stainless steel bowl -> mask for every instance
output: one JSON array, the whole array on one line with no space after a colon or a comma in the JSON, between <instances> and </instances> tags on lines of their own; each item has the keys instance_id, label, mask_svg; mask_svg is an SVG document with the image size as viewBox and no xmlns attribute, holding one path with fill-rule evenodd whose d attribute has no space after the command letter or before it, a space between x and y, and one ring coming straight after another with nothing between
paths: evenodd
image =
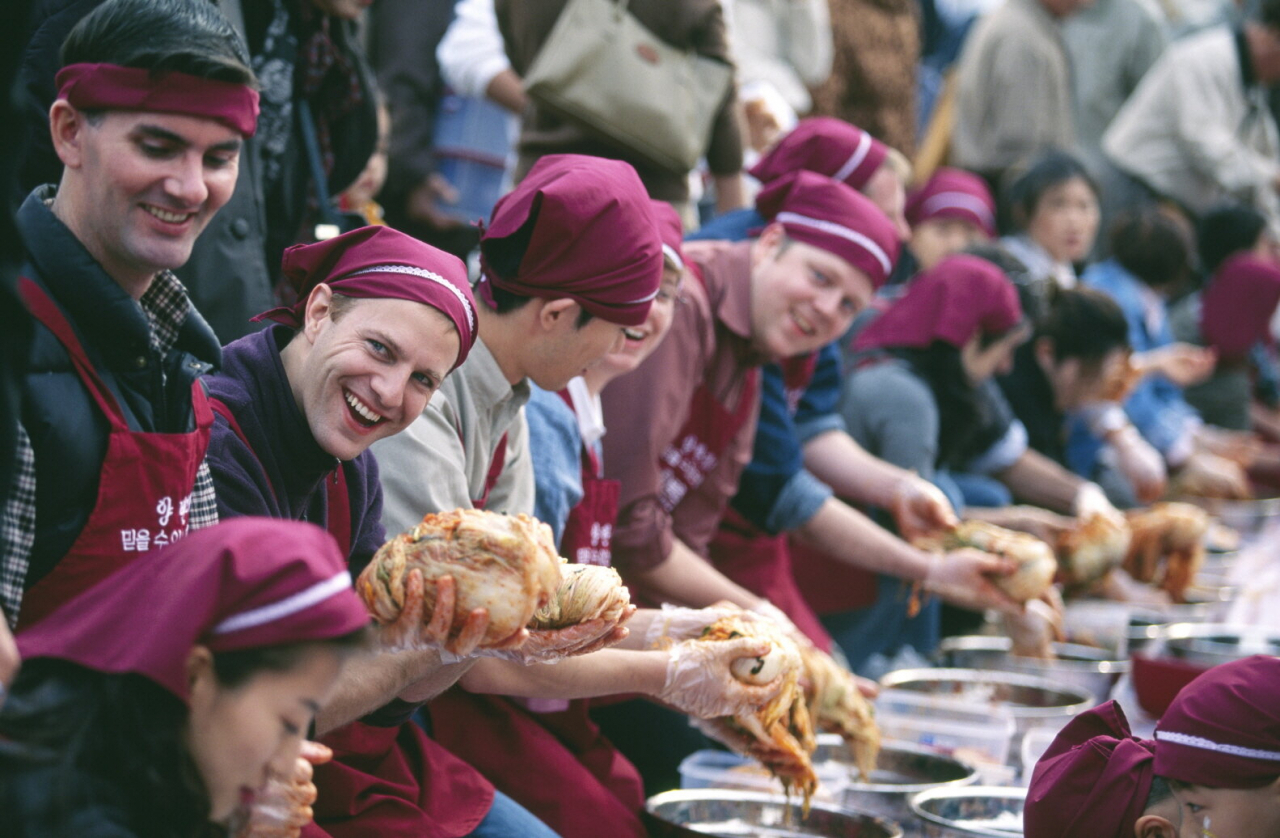
<instances>
[{"instance_id":1,"label":"stainless steel bowl","mask_svg":"<svg viewBox=\"0 0 1280 838\"><path fill-rule=\"evenodd\" d=\"M814 803L807 817L802 818L798 798L788 803L785 797L758 793L703 789L665 792L650 798L646 805L649 833L657 838L704 838L708 835L726 838L806 838L813 835L828 838L903 838L902 828L895 822L851 809Z\"/></svg>"},{"instance_id":2,"label":"stainless steel bowl","mask_svg":"<svg viewBox=\"0 0 1280 838\"><path fill-rule=\"evenodd\" d=\"M959 668L897 670L886 674L880 681L881 687L915 691L951 699L967 700L971 697L976 704L1002 704L1008 706L1020 732L1048 721L1063 724L1071 717L1092 705L1087 691L1044 678L1016 673L987 671Z\"/></svg>"},{"instance_id":3,"label":"stainless steel bowl","mask_svg":"<svg viewBox=\"0 0 1280 838\"><path fill-rule=\"evenodd\" d=\"M1056 660L1044 660L1012 655L1012 640L1008 638L976 635L946 638L939 645L938 659L942 666L984 670L995 670L1021 673L1046 678L1060 684L1069 684L1089 692L1096 704L1106 700L1119 677L1131 669L1130 661L1113 659L1106 651L1089 646L1069 643L1053 643Z\"/></svg>"},{"instance_id":4,"label":"stainless steel bowl","mask_svg":"<svg viewBox=\"0 0 1280 838\"><path fill-rule=\"evenodd\" d=\"M823 734L818 736L818 746L812 757L816 767L831 762L846 766L851 779L842 794L841 803L857 810L904 822L911 817L909 799L915 794L934 787L960 787L977 783L977 769L963 762L912 743L889 741L882 744L876 767L867 783L860 781L847 745L840 737L832 734Z\"/></svg>"},{"instance_id":5,"label":"stainless steel bowl","mask_svg":"<svg viewBox=\"0 0 1280 838\"><path fill-rule=\"evenodd\" d=\"M1237 501L1210 499L1198 499L1194 501L1216 516L1222 524L1238 531L1242 538L1248 539L1255 536L1272 523L1280 519L1280 498L1267 498L1253 500Z\"/></svg>"},{"instance_id":6,"label":"stainless steel bowl","mask_svg":"<svg viewBox=\"0 0 1280 838\"><path fill-rule=\"evenodd\" d=\"M1164 627L1157 636L1165 642L1165 656L1207 666L1213 666L1256 654L1280 656L1280 632L1253 627L1214 623L1201 624L1177 624Z\"/></svg>"},{"instance_id":7,"label":"stainless steel bowl","mask_svg":"<svg viewBox=\"0 0 1280 838\"><path fill-rule=\"evenodd\" d=\"M1018 788L976 786L958 789L936 789L923 792L915 796L910 803L913 813L918 819L920 834L929 838L1009 838L1022 835L1022 814L1026 790Z\"/></svg>"}]
</instances>

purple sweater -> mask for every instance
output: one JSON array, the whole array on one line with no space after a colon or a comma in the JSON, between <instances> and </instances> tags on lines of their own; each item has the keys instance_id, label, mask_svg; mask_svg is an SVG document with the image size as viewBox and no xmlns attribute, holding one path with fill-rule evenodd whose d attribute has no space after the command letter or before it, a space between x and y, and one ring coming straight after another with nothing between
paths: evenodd
<instances>
[{"instance_id":1,"label":"purple sweater","mask_svg":"<svg viewBox=\"0 0 1280 838\"><path fill-rule=\"evenodd\" d=\"M352 548L348 558L353 577L359 573L386 539L381 521L382 503L376 460L368 450L344 464L319 448L293 395L279 353L295 332L279 324L224 346L222 371L205 379L211 395L228 405L253 450L249 450L223 416L216 415L207 456L215 485L219 517L258 516L307 521L327 526L327 492L324 480L340 465L344 468L351 504Z\"/></svg>"}]
</instances>

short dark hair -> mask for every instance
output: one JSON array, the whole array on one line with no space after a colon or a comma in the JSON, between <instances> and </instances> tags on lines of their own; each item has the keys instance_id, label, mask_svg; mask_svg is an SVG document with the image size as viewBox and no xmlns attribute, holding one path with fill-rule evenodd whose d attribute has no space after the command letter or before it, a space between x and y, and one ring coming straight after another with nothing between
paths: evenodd
<instances>
[{"instance_id":1,"label":"short dark hair","mask_svg":"<svg viewBox=\"0 0 1280 838\"><path fill-rule=\"evenodd\" d=\"M222 686L233 689L242 685L261 672L286 672L298 665L310 650L324 648L334 651L344 657L366 645L370 636L368 629L359 629L354 632L329 639L218 652L213 657L214 670L218 681Z\"/></svg>"},{"instance_id":2,"label":"short dark hair","mask_svg":"<svg viewBox=\"0 0 1280 838\"><path fill-rule=\"evenodd\" d=\"M1037 330L1037 338L1046 338L1052 341L1054 361L1059 363L1071 359L1080 360L1087 368L1096 368L1112 351L1129 348L1128 327L1123 311L1113 299L1103 292L1090 288L1075 288L1058 291Z\"/></svg>"},{"instance_id":3,"label":"short dark hair","mask_svg":"<svg viewBox=\"0 0 1280 838\"><path fill-rule=\"evenodd\" d=\"M251 68L247 47L235 29L214 5L206 0L107 0L81 19L69 33L61 48L62 65L85 63L106 63L148 70L154 73L176 71L211 80L256 86L257 80Z\"/></svg>"},{"instance_id":4,"label":"short dark hair","mask_svg":"<svg viewBox=\"0 0 1280 838\"><path fill-rule=\"evenodd\" d=\"M518 275L521 263L527 250L537 218L537 212L535 208L523 225L510 235L502 238L481 238L480 247L485 264L490 272L506 280ZM531 297L513 293L490 282L490 288L493 298L493 310L500 315L519 309L530 301ZM575 327L580 328L588 323L594 316L583 307L579 313ZM484 299L477 294L477 299L484 303Z\"/></svg>"},{"instance_id":5,"label":"short dark hair","mask_svg":"<svg viewBox=\"0 0 1280 838\"><path fill-rule=\"evenodd\" d=\"M1152 784L1143 810L1148 810L1157 805L1174 796L1174 791L1170 783L1166 778L1157 775L1153 777Z\"/></svg>"},{"instance_id":6,"label":"short dark hair","mask_svg":"<svg viewBox=\"0 0 1280 838\"><path fill-rule=\"evenodd\" d=\"M1198 245L1201 269L1205 276L1212 276L1226 259L1238 252L1252 249L1267 226L1266 218L1257 209L1241 204L1231 204L1213 208L1202 217L1198 226Z\"/></svg>"},{"instance_id":7,"label":"short dark hair","mask_svg":"<svg viewBox=\"0 0 1280 838\"><path fill-rule=\"evenodd\" d=\"M1005 198L1011 220L1018 229L1025 229L1030 222L1041 200L1048 191L1068 181L1079 178L1087 184L1096 197L1100 194L1099 187L1086 167L1075 157L1063 151L1050 151L1032 162L1011 184L1006 191Z\"/></svg>"},{"instance_id":8,"label":"short dark hair","mask_svg":"<svg viewBox=\"0 0 1280 838\"><path fill-rule=\"evenodd\" d=\"M1117 262L1149 287L1167 287L1185 280L1189 275L1191 268L1190 258L1191 252L1186 233L1178 223L1157 207L1147 207L1123 213L1111 228L1111 249Z\"/></svg>"}]
</instances>

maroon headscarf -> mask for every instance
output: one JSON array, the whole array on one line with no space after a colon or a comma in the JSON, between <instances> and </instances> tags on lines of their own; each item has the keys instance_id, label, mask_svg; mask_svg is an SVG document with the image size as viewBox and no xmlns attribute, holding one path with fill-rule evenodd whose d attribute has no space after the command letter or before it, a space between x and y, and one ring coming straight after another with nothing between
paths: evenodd
<instances>
[{"instance_id":1,"label":"maroon headscarf","mask_svg":"<svg viewBox=\"0 0 1280 838\"><path fill-rule=\"evenodd\" d=\"M1251 348L1260 341L1271 343L1270 322L1280 300L1280 267L1248 253L1234 255L1224 262L1203 292L1200 324L1202 336L1207 345L1217 350L1220 358L1238 359L1247 356Z\"/></svg>"},{"instance_id":2,"label":"maroon headscarf","mask_svg":"<svg viewBox=\"0 0 1280 838\"><path fill-rule=\"evenodd\" d=\"M910 194L905 207L905 217L912 227L933 219L957 219L971 223L983 230L990 237L996 236L995 217L995 202L985 181L980 177L959 169L944 167L938 169L926 184Z\"/></svg>"},{"instance_id":3,"label":"maroon headscarf","mask_svg":"<svg viewBox=\"0 0 1280 838\"><path fill-rule=\"evenodd\" d=\"M880 209L867 198L845 184L808 171L800 171L775 180L758 194L756 204L757 210L766 221L781 223L790 238L810 244L834 254L868 276L874 287L878 288L886 282L899 255L900 245L894 226Z\"/></svg>"},{"instance_id":4,"label":"maroon headscarf","mask_svg":"<svg viewBox=\"0 0 1280 838\"><path fill-rule=\"evenodd\" d=\"M520 184L496 203L490 224L481 241L482 277L476 291L489 305L494 305L491 285L524 297L567 298L576 301L583 309L611 323L634 327L643 323L659 287L663 269L662 245L648 195L633 167L622 161L567 154L542 156ZM529 239L515 276L501 277L487 262L485 244L519 234L527 234ZM524 229L532 218L532 230Z\"/></svg>"},{"instance_id":5,"label":"maroon headscarf","mask_svg":"<svg viewBox=\"0 0 1280 838\"><path fill-rule=\"evenodd\" d=\"M198 530L170 546L144 554L98 584L19 632L17 641L23 660L56 657L105 673L135 673L146 676L182 699L187 697L186 661L193 646L203 644L215 653L329 639L349 634L369 624L369 614L352 586L345 559L331 535L308 523L245 517Z\"/></svg>"},{"instance_id":6,"label":"maroon headscarf","mask_svg":"<svg viewBox=\"0 0 1280 838\"><path fill-rule=\"evenodd\" d=\"M936 341L943 341L961 349L975 334L999 335L1011 329L1022 320L1022 309L1014 285L1000 269L986 260L960 253L947 258L912 281L905 294L888 308L857 337L853 348L857 351L870 349L903 347L926 348Z\"/></svg>"},{"instance_id":7,"label":"maroon headscarf","mask_svg":"<svg viewBox=\"0 0 1280 838\"><path fill-rule=\"evenodd\" d=\"M297 302L292 306L276 308L253 317L254 321L269 319L299 330L303 326L307 297L318 284L325 283L337 294L360 299L378 298L401 299L422 303L441 311L452 321L458 333L460 345L453 369L464 361L477 337L475 305L464 264L460 259L389 227L370 225L315 244L292 246L285 251L282 264L284 276L297 295Z\"/></svg>"},{"instance_id":8,"label":"maroon headscarf","mask_svg":"<svg viewBox=\"0 0 1280 838\"><path fill-rule=\"evenodd\" d=\"M886 159L888 148L865 131L842 120L830 117L815 117L802 120L771 149L748 173L765 185L779 178L801 170L811 171L844 183L856 190L861 190Z\"/></svg>"},{"instance_id":9,"label":"maroon headscarf","mask_svg":"<svg viewBox=\"0 0 1280 838\"><path fill-rule=\"evenodd\" d=\"M662 251L665 257L674 262L677 266L678 270L683 271L685 263L682 248L684 231L682 221L679 215L668 202L651 199L650 204L653 211L657 228L661 242Z\"/></svg>"},{"instance_id":10,"label":"maroon headscarf","mask_svg":"<svg viewBox=\"0 0 1280 838\"><path fill-rule=\"evenodd\" d=\"M1157 724L1155 770L1158 775L1191 784L1224 788L1251 788L1269 784L1280 776L1280 658L1258 655L1215 666L1197 677L1182 689Z\"/></svg>"},{"instance_id":11,"label":"maroon headscarf","mask_svg":"<svg viewBox=\"0 0 1280 838\"><path fill-rule=\"evenodd\" d=\"M108 64L81 63L64 66L55 77L59 99L65 100L79 110L115 109L179 114L216 120L246 137L254 135L259 108L259 93L246 85L208 79L176 71L155 74L145 69Z\"/></svg>"},{"instance_id":12,"label":"maroon headscarf","mask_svg":"<svg viewBox=\"0 0 1280 838\"><path fill-rule=\"evenodd\" d=\"M1060 732L1034 768L1023 812L1023 834L1028 838L1132 838L1137 820L1143 815L1155 774L1154 763L1155 741L1132 738L1127 720L1119 704L1110 701L1073 718Z\"/></svg>"}]
</instances>

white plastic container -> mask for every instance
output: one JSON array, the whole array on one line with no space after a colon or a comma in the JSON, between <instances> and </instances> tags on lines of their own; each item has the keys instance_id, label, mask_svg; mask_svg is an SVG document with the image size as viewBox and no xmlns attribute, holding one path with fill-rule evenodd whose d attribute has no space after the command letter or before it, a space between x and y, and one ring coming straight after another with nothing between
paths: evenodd
<instances>
[{"instance_id":1,"label":"white plastic container","mask_svg":"<svg viewBox=\"0 0 1280 838\"><path fill-rule=\"evenodd\" d=\"M921 745L966 761L981 769L985 765L1003 765L1008 762L1010 747L1016 731L1016 724L1008 708L997 705L975 707L973 702L934 696L912 691L888 688L882 690L876 701L876 719L884 738L901 740Z\"/></svg>"}]
</instances>

